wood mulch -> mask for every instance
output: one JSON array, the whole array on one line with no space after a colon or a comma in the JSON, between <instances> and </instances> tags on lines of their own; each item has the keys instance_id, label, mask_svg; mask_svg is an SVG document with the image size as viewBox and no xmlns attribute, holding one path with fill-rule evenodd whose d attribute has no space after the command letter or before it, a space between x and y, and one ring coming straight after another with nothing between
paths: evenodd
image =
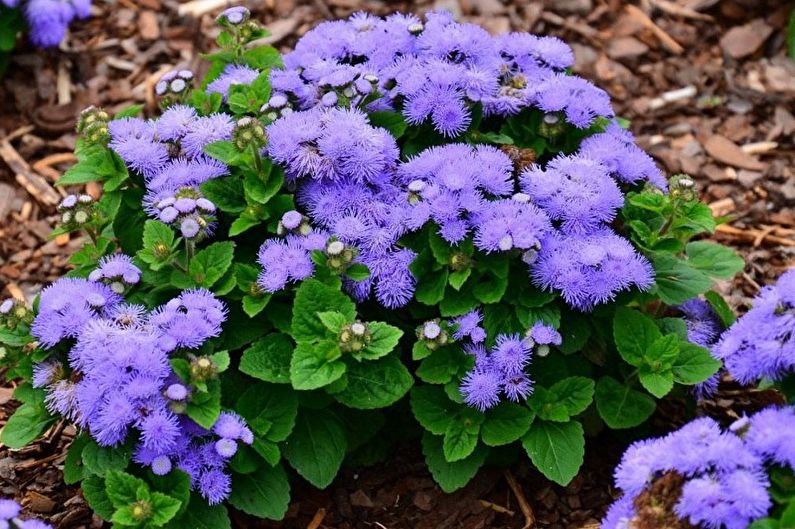
<instances>
[{"instance_id":1,"label":"wood mulch","mask_svg":"<svg viewBox=\"0 0 795 529\"><path fill-rule=\"evenodd\" d=\"M785 29L790 4L776 0L430 0L414 2L375 0L253 0L248 5L273 33L268 42L286 50L319 20L346 16L361 9L382 15L397 10L419 12L443 7L494 32L517 30L558 35L574 46L578 72L609 91L619 114L631 120L631 131L667 172L693 175L703 199L728 220L713 237L741 252L748 263L743 273L719 286L734 306L743 307L758 289L795 263L795 65L784 53ZM161 74L175 67L202 70L200 54L211 49L216 33L212 18L228 3L224 0L196 0L185 3L168 0L96 0L92 19L75 24L61 50L36 51L23 44L14 56L6 77L0 80L0 294L31 299L42 286L64 274L69 255L81 246L81 240L67 235L49 241L48 236L56 220L54 205L63 191L50 186L73 162L74 123L80 109L91 104L114 111L134 103L144 103L149 114L155 110L153 86ZM549 483L526 464L512 469L513 481L497 468L482 472L467 488L445 496L433 483L414 444L400 447L390 462L366 469L347 470L324 492L296 481L291 508L284 522L252 522L235 513L237 527L334 528L521 528L527 523L524 511L531 509L537 528L594 528L615 491L611 488L611 471L627 440L605 434L590 440L584 468L572 484L565 488ZM18 497L26 507L61 529L103 527L90 513L77 488L63 486L60 470L73 429L51 430L44 441L17 452L0 447L0 495ZM734 391L709 404L714 414L754 401L749 395ZM672 401L661 407L660 425L675 423L683 407ZM14 409L10 388L0 388L0 426Z\"/></svg>"}]
</instances>

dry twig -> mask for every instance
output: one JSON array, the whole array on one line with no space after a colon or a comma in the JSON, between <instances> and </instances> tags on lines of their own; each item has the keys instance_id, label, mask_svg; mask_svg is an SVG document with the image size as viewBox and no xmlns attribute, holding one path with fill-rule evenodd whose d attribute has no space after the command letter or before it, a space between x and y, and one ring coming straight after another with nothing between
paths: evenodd
<instances>
[{"instance_id":1,"label":"dry twig","mask_svg":"<svg viewBox=\"0 0 795 529\"><path fill-rule=\"evenodd\" d=\"M307 529L318 529L322 523L327 511L323 508L319 508L310 522L307 526Z\"/></svg>"},{"instance_id":2,"label":"dry twig","mask_svg":"<svg viewBox=\"0 0 795 529\"><path fill-rule=\"evenodd\" d=\"M16 181L35 199L40 203L46 206L54 206L58 204L60 200L60 196L47 181L44 177L33 171L27 163L7 140L0 140L0 156L15 174Z\"/></svg>"},{"instance_id":3,"label":"dry twig","mask_svg":"<svg viewBox=\"0 0 795 529\"><path fill-rule=\"evenodd\" d=\"M531 529L535 527L535 518L534 513L525 496L520 485L509 470L507 470L504 475L508 484L515 496L522 512L525 518L525 524L522 529Z\"/></svg>"},{"instance_id":4,"label":"dry twig","mask_svg":"<svg viewBox=\"0 0 795 529\"><path fill-rule=\"evenodd\" d=\"M677 55L681 55L684 51L684 48L661 28L645 13L640 9L634 5L628 4L625 9L629 15L636 19L655 34L665 49Z\"/></svg>"}]
</instances>

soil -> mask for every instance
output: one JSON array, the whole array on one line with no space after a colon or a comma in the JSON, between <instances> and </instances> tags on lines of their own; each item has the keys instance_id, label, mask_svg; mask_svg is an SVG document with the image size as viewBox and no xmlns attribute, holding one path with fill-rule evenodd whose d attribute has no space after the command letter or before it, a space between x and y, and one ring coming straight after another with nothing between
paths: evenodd
<instances>
[{"instance_id":1,"label":"soil","mask_svg":"<svg viewBox=\"0 0 795 529\"><path fill-rule=\"evenodd\" d=\"M639 142L670 175L681 171L693 176L704 201L727 220L713 237L739 250L748 264L741 275L718 286L740 310L759 289L795 263L795 63L786 57L785 30L791 4L777 0L431 0L414 2L371 0L253 0L248 5L272 33L269 42L285 50L317 22L363 10L379 14L445 8L496 33L512 30L558 35L574 46L578 72L610 92L618 114L629 119ZM211 0L179 3L173 0L95 1L92 19L75 24L59 50L39 51L21 42L4 79L0 79L0 294L31 299L43 285L61 276L82 240L69 236L47 239L56 219L54 205L65 191L50 185L73 163L74 121L81 108L92 104L113 111L142 102L148 114L156 110L153 86L161 74L176 67L202 72L201 53L211 50L216 31ZM365 469L345 470L330 488L320 491L294 479L293 501L284 522L253 522L233 512L236 527L267 528L521 528L526 522L518 497L526 501L539 528L594 528L614 495L610 474L627 441L605 434L590 440L583 469L568 488L551 484L526 464L511 469L510 478L502 468L485 469L463 490L447 496L431 481L416 443L400 447L389 462ZM91 514L77 488L64 486L61 473L65 451L75 432L55 427L39 443L15 452L0 446L0 495L17 497L27 510L63 529L102 527L102 522ZM730 387L703 408L718 417L759 403L759 397ZM682 421L683 404L667 401L655 422L668 429ZM0 388L0 427L14 409L11 387Z\"/></svg>"}]
</instances>

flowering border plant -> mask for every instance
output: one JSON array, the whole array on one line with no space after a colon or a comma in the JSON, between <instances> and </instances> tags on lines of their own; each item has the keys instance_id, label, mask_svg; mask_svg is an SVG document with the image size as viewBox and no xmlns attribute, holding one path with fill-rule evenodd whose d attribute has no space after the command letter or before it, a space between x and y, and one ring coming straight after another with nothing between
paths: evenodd
<instances>
[{"instance_id":1,"label":"flowering border plant","mask_svg":"<svg viewBox=\"0 0 795 529\"><path fill-rule=\"evenodd\" d=\"M516 33L493 37L477 26L457 23L446 13L378 18L363 14L317 26L287 55L251 43L266 34L243 8L229 8L218 18L222 28L208 74L200 83L188 70L168 72L155 87L163 112L145 120L136 106L113 116L98 108L86 109L79 122L78 163L58 182L65 187L100 181L102 196L69 195L58 208L63 222L55 233L83 231L89 242L70 259L75 269L42 292L31 309L11 299L0 306L1 338L10 376L25 378L15 395L23 404L1 433L3 443L15 448L31 442L57 420L72 421L80 431L64 464L67 483L81 482L87 500L99 515L121 527L230 527L225 504L255 516L280 519L288 508L290 472L323 489L344 465L365 465L387 456L395 443L418 438L431 473L445 492L464 486L485 463L512 460L520 446L540 472L561 485L570 482L583 462L586 432L639 427L654 414L659 398L686 401L715 390L724 353L709 348L732 313L711 286L741 270L743 261L726 247L696 239L714 231L717 221L683 174L667 180L614 115L606 92L569 72L574 54L559 39Z\"/></svg>"},{"instance_id":2,"label":"flowering border plant","mask_svg":"<svg viewBox=\"0 0 795 529\"><path fill-rule=\"evenodd\" d=\"M91 0L0 0L0 75L4 71L7 65L7 55L15 47L18 34L24 31L29 32L29 39L35 45L48 48L58 46L64 38L70 23L76 18L84 19L90 16Z\"/></svg>"}]
</instances>

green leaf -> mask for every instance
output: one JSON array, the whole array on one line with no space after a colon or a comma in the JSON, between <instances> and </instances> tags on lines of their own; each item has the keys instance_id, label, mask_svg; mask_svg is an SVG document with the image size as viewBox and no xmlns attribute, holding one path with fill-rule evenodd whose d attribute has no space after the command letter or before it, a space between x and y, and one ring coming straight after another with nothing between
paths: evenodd
<instances>
[{"instance_id":1,"label":"green leaf","mask_svg":"<svg viewBox=\"0 0 795 529\"><path fill-rule=\"evenodd\" d=\"M466 358L461 350L453 347L446 347L436 351L428 357L423 360L416 371L416 375L423 381L433 384L444 384L450 381L458 373L459 369L465 365Z\"/></svg>"},{"instance_id":2,"label":"green leaf","mask_svg":"<svg viewBox=\"0 0 795 529\"><path fill-rule=\"evenodd\" d=\"M715 243L704 241L696 241L686 244L685 251L688 257L688 264L692 267L702 271L712 277L723 279L730 279L744 268L744 260L735 252L729 248Z\"/></svg>"},{"instance_id":3,"label":"green leaf","mask_svg":"<svg viewBox=\"0 0 795 529\"><path fill-rule=\"evenodd\" d=\"M244 189L242 180L236 177L225 177L221 178L215 178L203 183L200 187L203 195L215 204L218 209L224 212L232 214L240 214L245 210L247 205L245 199Z\"/></svg>"},{"instance_id":4,"label":"green leaf","mask_svg":"<svg viewBox=\"0 0 795 529\"><path fill-rule=\"evenodd\" d=\"M534 413L526 407L510 402L503 402L486 412L484 421L480 429L480 437L487 446L499 446L511 443L521 438L529 429L534 419Z\"/></svg>"},{"instance_id":5,"label":"green leaf","mask_svg":"<svg viewBox=\"0 0 795 529\"><path fill-rule=\"evenodd\" d=\"M234 237L248 230L249 229L262 223L262 219L252 215L245 211L241 216L235 219L230 226L228 235Z\"/></svg>"},{"instance_id":6,"label":"green leaf","mask_svg":"<svg viewBox=\"0 0 795 529\"><path fill-rule=\"evenodd\" d=\"M562 380L554 384L549 390L553 398L565 408L569 416L574 416L579 414L586 410L593 400L595 388L595 384L593 380L585 377L577 376L573 376Z\"/></svg>"},{"instance_id":7,"label":"green leaf","mask_svg":"<svg viewBox=\"0 0 795 529\"><path fill-rule=\"evenodd\" d=\"M396 140L403 136L408 127L408 125L401 113L392 111L377 111L369 114L369 119L372 126L386 128Z\"/></svg>"},{"instance_id":8,"label":"green leaf","mask_svg":"<svg viewBox=\"0 0 795 529\"><path fill-rule=\"evenodd\" d=\"M240 153L234 145L233 141L225 140L220 140L208 144L204 147L204 151L208 156L228 165L236 165L240 155Z\"/></svg>"},{"instance_id":9,"label":"green leaf","mask_svg":"<svg viewBox=\"0 0 795 529\"><path fill-rule=\"evenodd\" d=\"M196 253L190 264L190 275L198 285L207 288L212 287L227 271L231 265L234 257L234 253L235 243L230 241L217 242Z\"/></svg>"},{"instance_id":10,"label":"green leaf","mask_svg":"<svg viewBox=\"0 0 795 529\"><path fill-rule=\"evenodd\" d=\"M644 355L644 365L656 372L669 369L679 354L679 345L681 338L675 334L671 334L657 339L648 347Z\"/></svg>"},{"instance_id":11,"label":"green leaf","mask_svg":"<svg viewBox=\"0 0 795 529\"><path fill-rule=\"evenodd\" d=\"M420 386L415 386L411 391L411 407L415 417L422 427L436 435L443 435L449 426L460 407L448 399L444 391L437 386L425 385Z\"/></svg>"},{"instance_id":12,"label":"green leaf","mask_svg":"<svg viewBox=\"0 0 795 529\"><path fill-rule=\"evenodd\" d=\"M639 425L649 418L656 408L656 403L651 397L633 389L629 386L621 383L613 378L605 376L599 379L596 386L595 395L596 406L600 416L610 428L615 429L631 428Z\"/></svg>"},{"instance_id":13,"label":"green leaf","mask_svg":"<svg viewBox=\"0 0 795 529\"><path fill-rule=\"evenodd\" d=\"M724 327L727 328L734 324L737 318L733 311L728 304L720 294L714 291L709 291L704 294L705 298L718 315Z\"/></svg>"},{"instance_id":14,"label":"green leaf","mask_svg":"<svg viewBox=\"0 0 795 529\"><path fill-rule=\"evenodd\" d=\"M456 290L460 290L461 288L470 276L472 272L472 268L466 268L466 269L453 272L449 274L448 279L448 284Z\"/></svg>"},{"instance_id":15,"label":"green leaf","mask_svg":"<svg viewBox=\"0 0 795 529\"><path fill-rule=\"evenodd\" d=\"M143 248L138 252L138 256L149 265L152 270L158 271L169 262L173 255L175 237L174 232L170 227L161 222L154 220L147 220L144 225L143 232ZM163 253L162 248L168 249Z\"/></svg>"},{"instance_id":16,"label":"green leaf","mask_svg":"<svg viewBox=\"0 0 795 529\"><path fill-rule=\"evenodd\" d=\"M643 364L645 351L662 336L660 331L652 319L637 311L624 307L619 307L616 311L613 321L613 333L617 348L623 359L631 365L637 367Z\"/></svg>"},{"instance_id":17,"label":"green leaf","mask_svg":"<svg viewBox=\"0 0 795 529\"><path fill-rule=\"evenodd\" d=\"M336 475L344 459L347 448L347 440L343 426L339 419L327 410L316 410L301 408L294 430L283 446L284 457L297 472L315 486L322 489L329 485Z\"/></svg>"},{"instance_id":18,"label":"green leaf","mask_svg":"<svg viewBox=\"0 0 795 529\"><path fill-rule=\"evenodd\" d=\"M443 454L447 462L453 462L462 460L469 456L476 449L478 442L480 427L484 419L483 414L470 408L462 408L459 413L450 423L445 431L443 439Z\"/></svg>"},{"instance_id":19,"label":"green leaf","mask_svg":"<svg viewBox=\"0 0 795 529\"><path fill-rule=\"evenodd\" d=\"M221 411L221 388L220 383L216 380L211 380L208 384L208 391L204 393L198 392L193 393L187 407L187 414L191 419L204 428L209 429L214 425Z\"/></svg>"},{"instance_id":20,"label":"green leaf","mask_svg":"<svg viewBox=\"0 0 795 529\"><path fill-rule=\"evenodd\" d=\"M522 445L536 467L548 478L563 486L567 485L576 475L583 462L585 445L584 432L581 424L577 420L564 423L556 423L544 421L536 421L531 427L529 431L522 439Z\"/></svg>"},{"instance_id":21,"label":"green leaf","mask_svg":"<svg viewBox=\"0 0 795 529\"><path fill-rule=\"evenodd\" d=\"M243 53L241 59L244 64L258 70L263 70L282 66L281 53L271 46L260 46L248 50Z\"/></svg>"},{"instance_id":22,"label":"green leaf","mask_svg":"<svg viewBox=\"0 0 795 529\"><path fill-rule=\"evenodd\" d=\"M183 471L176 469L163 476L158 476L151 472L146 478L155 491L161 492L175 499L180 501L181 504L176 516L181 516L188 507L190 499L191 478Z\"/></svg>"},{"instance_id":23,"label":"green leaf","mask_svg":"<svg viewBox=\"0 0 795 529\"><path fill-rule=\"evenodd\" d=\"M325 311L323 312L318 312L317 316L326 328L333 333L339 333L342 327L351 321L344 315L336 311Z\"/></svg>"},{"instance_id":24,"label":"green leaf","mask_svg":"<svg viewBox=\"0 0 795 529\"><path fill-rule=\"evenodd\" d=\"M281 521L287 510L290 499L290 488L286 473L280 464L274 467L263 467L254 473L243 475L237 475L233 476L232 491L229 501L234 507L255 517Z\"/></svg>"},{"instance_id":25,"label":"green leaf","mask_svg":"<svg viewBox=\"0 0 795 529\"><path fill-rule=\"evenodd\" d=\"M159 527L164 525L176 516L180 509L182 502L168 495L158 492L153 492L150 498L152 509L152 513L151 517L147 522L152 525Z\"/></svg>"},{"instance_id":26,"label":"green leaf","mask_svg":"<svg viewBox=\"0 0 795 529\"><path fill-rule=\"evenodd\" d=\"M143 480L123 472L112 470L105 475L105 486L108 497L114 508L119 509L135 502L138 498L138 490L141 488L148 490L148 485Z\"/></svg>"},{"instance_id":27,"label":"green leaf","mask_svg":"<svg viewBox=\"0 0 795 529\"><path fill-rule=\"evenodd\" d=\"M7 421L0 434L0 441L9 448L16 449L22 448L34 440L40 435L55 421L55 417L51 416L42 402L37 400L33 402L28 402L19 407Z\"/></svg>"},{"instance_id":28,"label":"green leaf","mask_svg":"<svg viewBox=\"0 0 795 529\"><path fill-rule=\"evenodd\" d=\"M254 383L238 399L235 409L244 417L249 425L259 438L274 442L281 442L288 438L294 428L298 410L298 399L295 391L285 386L260 383Z\"/></svg>"},{"instance_id":29,"label":"green leaf","mask_svg":"<svg viewBox=\"0 0 795 529\"><path fill-rule=\"evenodd\" d=\"M83 495L92 511L104 519L109 521L113 516L115 509L106 491L105 480L98 476L89 476L81 482L81 486Z\"/></svg>"},{"instance_id":30,"label":"green leaf","mask_svg":"<svg viewBox=\"0 0 795 529\"><path fill-rule=\"evenodd\" d=\"M466 485L474 476L485 461L488 454L488 448L478 446L467 458L453 462L449 462L445 460L443 449L443 438L426 432L422 440L422 450L429 469L434 479L444 492L450 493Z\"/></svg>"},{"instance_id":31,"label":"green leaf","mask_svg":"<svg viewBox=\"0 0 795 529\"><path fill-rule=\"evenodd\" d=\"M370 272L369 268L365 265L361 263L354 263L349 266L345 272L346 276L353 281L360 282L358 281L363 281L370 277Z\"/></svg>"},{"instance_id":32,"label":"green leaf","mask_svg":"<svg viewBox=\"0 0 795 529\"><path fill-rule=\"evenodd\" d=\"M666 395L673 389L674 379L673 373L670 369L659 372L651 371L647 366L642 366L639 371L639 379L642 385L653 395L658 398L662 398Z\"/></svg>"},{"instance_id":33,"label":"green leaf","mask_svg":"<svg viewBox=\"0 0 795 529\"><path fill-rule=\"evenodd\" d=\"M717 372L721 366L721 362L713 357L709 350L692 343L683 341L679 345L679 354L672 367L674 379L679 383L689 385L697 384L706 380Z\"/></svg>"},{"instance_id":34,"label":"green leaf","mask_svg":"<svg viewBox=\"0 0 795 529\"><path fill-rule=\"evenodd\" d=\"M662 301L670 305L680 304L706 291L712 286L713 282L707 274L690 266L683 260L667 256L658 256L653 259L656 276L658 294Z\"/></svg>"},{"instance_id":35,"label":"green leaf","mask_svg":"<svg viewBox=\"0 0 795 529\"><path fill-rule=\"evenodd\" d=\"M131 455L131 451L129 446L124 445L117 447L111 447L101 446L92 440L87 443L82 452L82 460L85 467L88 472L104 477L109 471L121 471L125 469L129 463Z\"/></svg>"},{"instance_id":36,"label":"green leaf","mask_svg":"<svg viewBox=\"0 0 795 529\"><path fill-rule=\"evenodd\" d=\"M397 328L382 322L371 322L368 324L372 337L372 341L364 350L361 356L367 359L376 359L385 356L394 350L404 332Z\"/></svg>"},{"instance_id":37,"label":"green leaf","mask_svg":"<svg viewBox=\"0 0 795 529\"><path fill-rule=\"evenodd\" d=\"M79 482L90 475L87 471L82 460L82 453L84 448L90 440L89 436L84 433L74 438L68 449L64 464L64 481L68 486Z\"/></svg>"},{"instance_id":38,"label":"green leaf","mask_svg":"<svg viewBox=\"0 0 795 529\"><path fill-rule=\"evenodd\" d=\"M293 351L293 343L287 335L279 333L274 333L266 336L253 343L250 347L243 352L239 367L240 371L255 378L269 382L284 384L290 383L290 364Z\"/></svg>"},{"instance_id":39,"label":"green leaf","mask_svg":"<svg viewBox=\"0 0 795 529\"><path fill-rule=\"evenodd\" d=\"M182 514L169 522L166 526L167 529L231 529L231 522L227 513L226 507L222 504L210 506L204 498L195 493L190 496L190 500L187 508L185 508Z\"/></svg>"},{"instance_id":40,"label":"green leaf","mask_svg":"<svg viewBox=\"0 0 795 529\"><path fill-rule=\"evenodd\" d=\"M344 390L333 395L339 402L351 408L364 409L373 409L386 407L396 402L406 394L413 384L413 378L401 361L395 356L388 356L375 361L363 363L351 362L347 369L346 376L348 383Z\"/></svg>"},{"instance_id":41,"label":"green leaf","mask_svg":"<svg viewBox=\"0 0 795 529\"><path fill-rule=\"evenodd\" d=\"M290 378L294 389L305 390L316 389L327 385L339 379L346 372L346 364L339 360L340 352L337 342L332 340L325 340L315 344L303 341L297 345L292 357L290 367Z\"/></svg>"},{"instance_id":42,"label":"green leaf","mask_svg":"<svg viewBox=\"0 0 795 529\"><path fill-rule=\"evenodd\" d=\"M436 305L443 299L448 280L448 271L446 268L436 272L432 272L422 277L417 286L415 293L415 298L421 303L428 305Z\"/></svg>"},{"instance_id":43,"label":"green leaf","mask_svg":"<svg viewBox=\"0 0 795 529\"><path fill-rule=\"evenodd\" d=\"M250 172L246 174L244 181L244 190L248 198L255 202L262 204L267 204L273 196L279 192L284 182L284 173L281 171L272 171L269 167L261 173ZM269 160L264 160L263 164L270 165Z\"/></svg>"},{"instance_id":44,"label":"green leaf","mask_svg":"<svg viewBox=\"0 0 795 529\"><path fill-rule=\"evenodd\" d=\"M336 311L342 313L350 322L356 318L356 307L349 297L336 288L326 285L315 279L310 279L303 282L296 292L293 308L293 315L291 329L291 334L297 342L318 340L326 336L326 328L318 318L317 313L327 311Z\"/></svg>"}]
</instances>

